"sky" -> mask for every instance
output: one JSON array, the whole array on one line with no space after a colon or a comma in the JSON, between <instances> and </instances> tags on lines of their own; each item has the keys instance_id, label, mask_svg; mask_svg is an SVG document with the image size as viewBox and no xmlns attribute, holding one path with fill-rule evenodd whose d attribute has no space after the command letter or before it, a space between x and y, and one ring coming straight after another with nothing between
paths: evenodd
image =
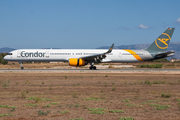
<instances>
[{"instance_id":1,"label":"sky","mask_svg":"<svg viewBox=\"0 0 180 120\"><path fill-rule=\"evenodd\" d=\"M18 49L27 49L50 48L75 49L92 49L97 48L103 46L111 46L113 42L115 46L151 43L163 32L169 27L175 27L175 29L171 42L180 42L180 0L158 0L154 1L146 0L0 0L0 48L4 47L8 47Z\"/></svg>"}]
</instances>

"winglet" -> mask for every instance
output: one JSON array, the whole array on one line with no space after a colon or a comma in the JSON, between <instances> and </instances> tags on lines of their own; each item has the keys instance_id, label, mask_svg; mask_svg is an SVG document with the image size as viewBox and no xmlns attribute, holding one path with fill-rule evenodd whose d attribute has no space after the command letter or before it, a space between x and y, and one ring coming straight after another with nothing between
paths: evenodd
<instances>
[{"instance_id":1,"label":"winglet","mask_svg":"<svg viewBox=\"0 0 180 120\"><path fill-rule=\"evenodd\" d=\"M111 53L114 45L114 42L106 53L107 55L107 53Z\"/></svg>"}]
</instances>

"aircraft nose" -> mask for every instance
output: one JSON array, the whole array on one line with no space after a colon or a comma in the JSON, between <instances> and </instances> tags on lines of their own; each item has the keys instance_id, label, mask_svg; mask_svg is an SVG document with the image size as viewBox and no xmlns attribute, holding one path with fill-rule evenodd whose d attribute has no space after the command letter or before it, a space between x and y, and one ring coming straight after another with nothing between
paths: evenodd
<instances>
[{"instance_id":1,"label":"aircraft nose","mask_svg":"<svg viewBox=\"0 0 180 120\"><path fill-rule=\"evenodd\" d=\"M7 60L8 60L8 56L6 56L2 59Z\"/></svg>"}]
</instances>

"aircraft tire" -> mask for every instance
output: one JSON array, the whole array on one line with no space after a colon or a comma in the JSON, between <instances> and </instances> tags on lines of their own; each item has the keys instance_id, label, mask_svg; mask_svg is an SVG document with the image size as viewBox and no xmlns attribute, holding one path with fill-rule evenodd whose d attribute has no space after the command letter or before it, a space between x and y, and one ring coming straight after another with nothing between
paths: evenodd
<instances>
[{"instance_id":1,"label":"aircraft tire","mask_svg":"<svg viewBox=\"0 0 180 120\"><path fill-rule=\"evenodd\" d=\"M90 65L89 69L92 70L92 67Z\"/></svg>"},{"instance_id":2,"label":"aircraft tire","mask_svg":"<svg viewBox=\"0 0 180 120\"><path fill-rule=\"evenodd\" d=\"M93 66L93 69L96 70L96 66Z\"/></svg>"},{"instance_id":3,"label":"aircraft tire","mask_svg":"<svg viewBox=\"0 0 180 120\"><path fill-rule=\"evenodd\" d=\"M25 69L23 68L25 67L21 67L21 70Z\"/></svg>"}]
</instances>

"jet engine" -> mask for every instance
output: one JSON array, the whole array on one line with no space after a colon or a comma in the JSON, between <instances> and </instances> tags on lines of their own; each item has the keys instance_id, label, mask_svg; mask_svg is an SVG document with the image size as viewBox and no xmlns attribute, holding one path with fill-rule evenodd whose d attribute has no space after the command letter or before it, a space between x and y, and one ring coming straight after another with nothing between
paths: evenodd
<instances>
[{"instance_id":1,"label":"jet engine","mask_svg":"<svg viewBox=\"0 0 180 120\"><path fill-rule=\"evenodd\" d=\"M69 65L72 66L85 66L86 64L85 60L83 59L74 58L70 58L69 61Z\"/></svg>"}]
</instances>

